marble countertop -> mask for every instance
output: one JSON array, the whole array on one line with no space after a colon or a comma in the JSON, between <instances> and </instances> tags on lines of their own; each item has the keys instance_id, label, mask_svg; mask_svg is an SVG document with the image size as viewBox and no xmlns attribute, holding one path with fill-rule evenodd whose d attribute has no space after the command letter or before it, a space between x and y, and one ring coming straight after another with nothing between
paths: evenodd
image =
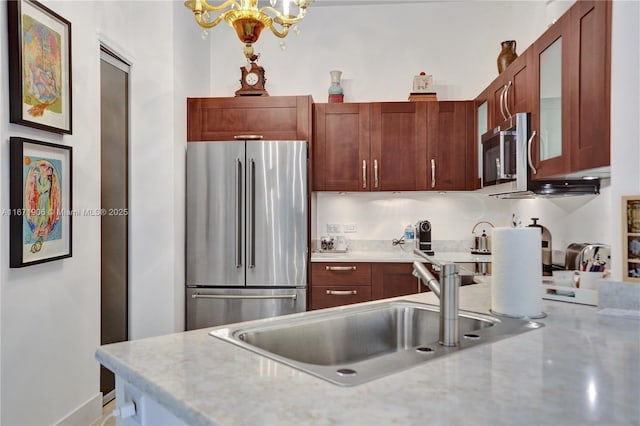
<instances>
[{"instance_id":1,"label":"marble countertop","mask_svg":"<svg viewBox=\"0 0 640 426\"><path fill-rule=\"evenodd\" d=\"M338 252L313 252L311 256L311 262L373 262L382 263L386 262L393 263L410 263L417 260L422 261L423 259L409 250L402 249L385 251L377 250L369 250ZM440 262L471 263L480 262L491 263L491 255L479 255L468 252L460 252L436 251L432 257Z\"/></svg>"},{"instance_id":2,"label":"marble countertop","mask_svg":"<svg viewBox=\"0 0 640 426\"><path fill-rule=\"evenodd\" d=\"M340 387L210 336L211 328L101 346L95 356L101 363L189 424L362 425L418 424L517 425L640 424L640 320L599 314L596 307L545 300L542 306L548 317L538 321L545 323L545 327L489 344L481 345L424 363L416 367L354 387ZM490 282L460 288L461 308L486 313L491 305ZM436 298L431 292L401 298L436 304Z\"/></svg>"}]
</instances>

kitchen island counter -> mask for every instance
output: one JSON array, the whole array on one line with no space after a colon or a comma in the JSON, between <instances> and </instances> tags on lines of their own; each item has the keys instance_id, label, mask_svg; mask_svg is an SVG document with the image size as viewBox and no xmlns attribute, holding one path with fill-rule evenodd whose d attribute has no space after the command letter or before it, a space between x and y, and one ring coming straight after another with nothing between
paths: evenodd
<instances>
[{"instance_id":1,"label":"kitchen island counter","mask_svg":"<svg viewBox=\"0 0 640 426\"><path fill-rule=\"evenodd\" d=\"M102 346L96 351L96 358L116 374L120 382L130 384L160 407L187 424L262 424L295 425L306 424L369 425L407 424L524 425L640 424L640 320L599 314L596 307L543 300L545 327L489 344L476 346L355 387L340 387L210 336L211 328ZM460 288L461 308L486 313L490 307L490 282ZM398 299L437 303L433 293L423 293Z\"/></svg>"}]
</instances>

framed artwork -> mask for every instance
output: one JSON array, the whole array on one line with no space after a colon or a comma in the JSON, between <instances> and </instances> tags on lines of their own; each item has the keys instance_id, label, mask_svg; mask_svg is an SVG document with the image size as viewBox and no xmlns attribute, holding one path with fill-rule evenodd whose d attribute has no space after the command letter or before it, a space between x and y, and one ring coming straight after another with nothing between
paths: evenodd
<instances>
[{"instance_id":1,"label":"framed artwork","mask_svg":"<svg viewBox=\"0 0 640 426\"><path fill-rule=\"evenodd\" d=\"M72 147L65 146L16 137L10 137L10 267L17 268L64 258L71 257L72 233L72 212L71 208L72 186Z\"/></svg>"},{"instance_id":2,"label":"framed artwork","mask_svg":"<svg viewBox=\"0 0 640 426\"><path fill-rule=\"evenodd\" d=\"M640 282L640 195L636 196L622 196L622 224L623 230L622 234L623 250L623 281Z\"/></svg>"},{"instance_id":3,"label":"framed artwork","mask_svg":"<svg viewBox=\"0 0 640 426\"><path fill-rule=\"evenodd\" d=\"M71 45L71 23L35 0L7 0L9 44L9 72L10 122L57 133L72 134Z\"/></svg>"}]
</instances>

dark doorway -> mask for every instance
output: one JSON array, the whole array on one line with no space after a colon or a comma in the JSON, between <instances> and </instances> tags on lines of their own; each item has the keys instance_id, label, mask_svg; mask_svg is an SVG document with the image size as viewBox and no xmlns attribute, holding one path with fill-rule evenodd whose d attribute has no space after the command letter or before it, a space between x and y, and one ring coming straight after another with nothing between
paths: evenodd
<instances>
[{"instance_id":1,"label":"dark doorway","mask_svg":"<svg viewBox=\"0 0 640 426\"><path fill-rule=\"evenodd\" d=\"M129 163L128 159L129 113L129 65L107 49L101 46L101 64L100 73L101 95L101 208L103 213L101 217L101 344L105 344L128 340L128 187ZM113 373L101 366L100 388L105 403L114 398L115 380Z\"/></svg>"}]
</instances>

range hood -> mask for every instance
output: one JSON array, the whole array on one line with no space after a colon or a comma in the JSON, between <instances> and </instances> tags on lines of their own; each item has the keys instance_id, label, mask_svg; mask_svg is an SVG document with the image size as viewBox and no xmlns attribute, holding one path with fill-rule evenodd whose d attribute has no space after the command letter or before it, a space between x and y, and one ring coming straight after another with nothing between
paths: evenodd
<instances>
[{"instance_id":1,"label":"range hood","mask_svg":"<svg viewBox=\"0 0 640 426\"><path fill-rule=\"evenodd\" d=\"M596 195L600 193L600 178L592 178L588 179L553 179L541 181L534 181L529 179L524 187L519 189L516 181L500 184L490 188L490 195L498 198L507 199L549 198L586 195Z\"/></svg>"},{"instance_id":2,"label":"range hood","mask_svg":"<svg viewBox=\"0 0 640 426\"><path fill-rule=\"evenodd\" d=\"M599 177L590 177L571 179L562 179L532 180L528 159L528 145L531 137L530 122L530 113L519 113L515 116L515 125L513 129L516 133L516 180L484 188L483 192L489 192L489 195L506 199L544 198L599 194L601 181Z\"/></svg>"}]
</instances>

